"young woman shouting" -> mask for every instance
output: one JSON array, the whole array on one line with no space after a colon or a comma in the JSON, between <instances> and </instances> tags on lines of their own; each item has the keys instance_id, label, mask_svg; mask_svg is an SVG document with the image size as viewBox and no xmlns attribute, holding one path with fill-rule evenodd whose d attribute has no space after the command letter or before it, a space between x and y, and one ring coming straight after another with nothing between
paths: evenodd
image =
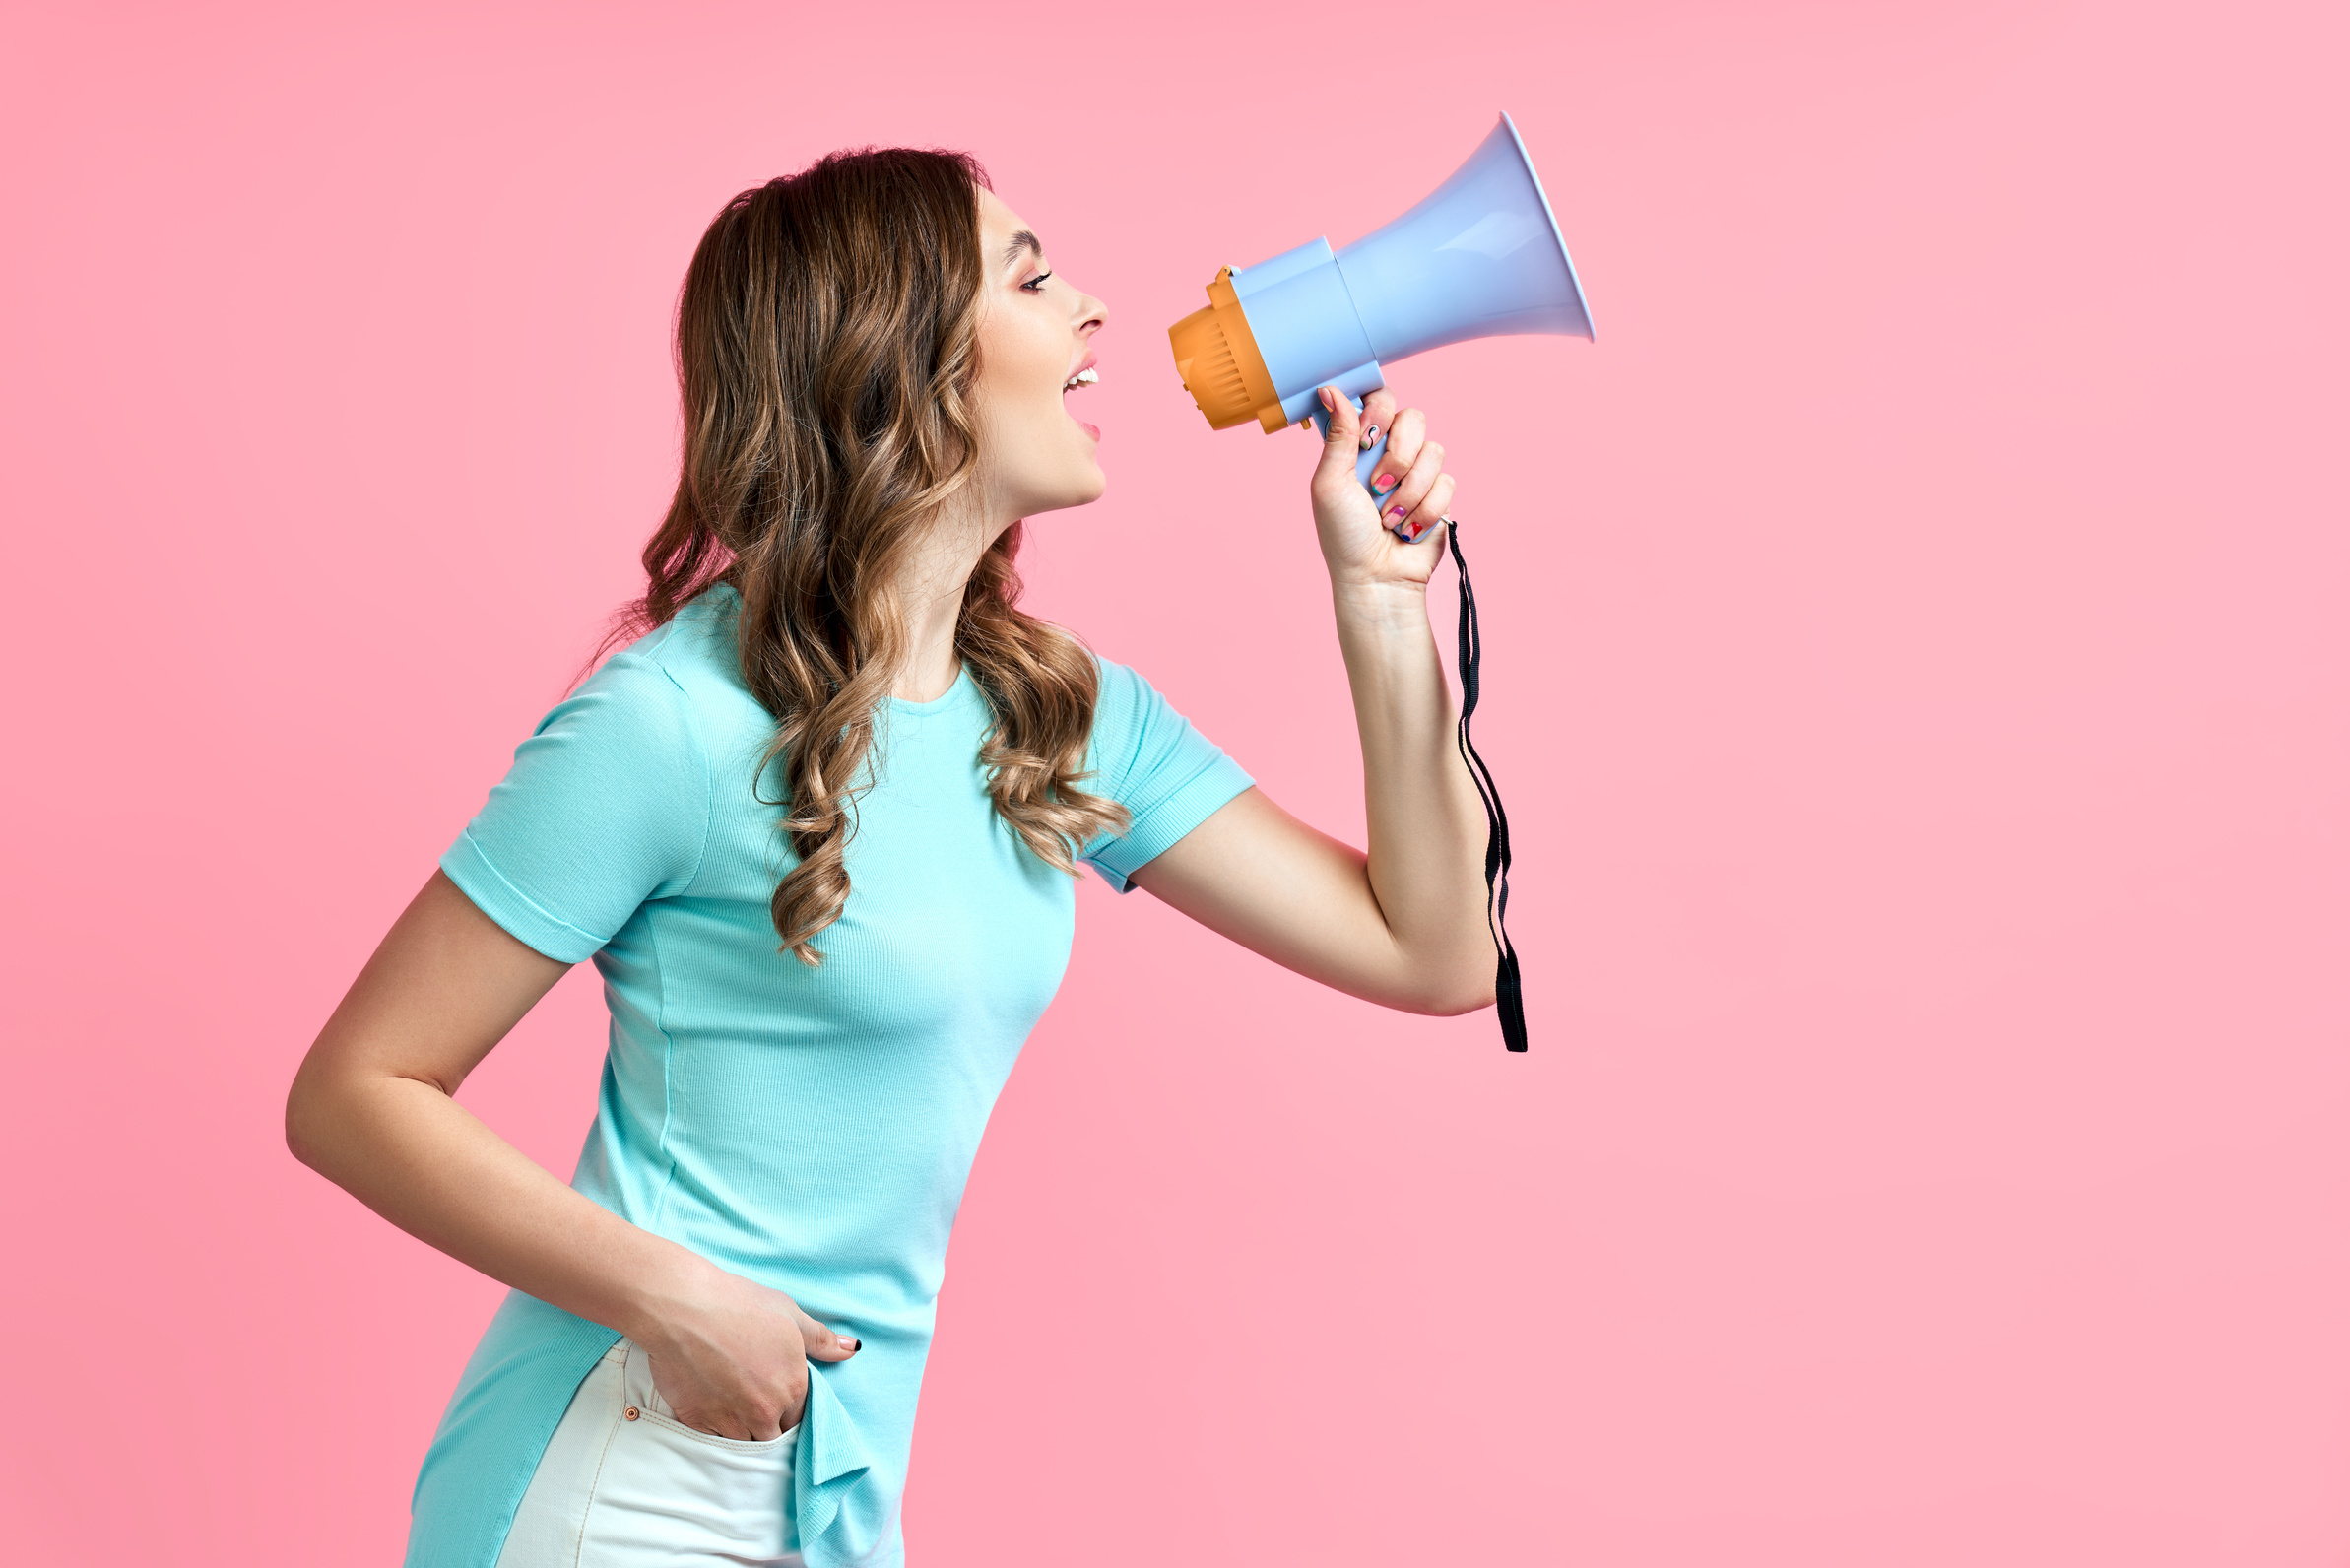
<instances>
[{"instance_id":1,"label":"young woman shouting","mask_svg":"<svg viewBox=\"0 0 2350 1568\"><path fill-rule=\"evenodd\" d=\"M643 555L649 582L628 642L543 720L330 1017L291 1089L287 1129L294 1153L401 1227L513 1287L465 1370L418 1479L408 1561L417 1568L902 1563L898 1506L949 1229L990 1107L1068 961L1079 862L1317 981L1395 1009L1452 1014L1492 1002L1481 802L1454 744L1453 710L1423 602L1455 485L1419 415L1376 394L1359 420L1341 397L1309 489L1361 739L1370 842L1365 855L1287 816L1138 676L1016 607L1022 520L1099 497L1098 433L1063 406L1089 377L1107 309L1053 271L1041 243L962 155L885 149L835 156L730 201L695 250L678 311L685 442L675 502ZM509 1146L453 1099L468 1074L572 963L595 960L613 1016L597 1116L569 1186ZM1391 425L1386 497L1374 503L1352 476L1365 425Z\"/></svg>"}]
</instances>

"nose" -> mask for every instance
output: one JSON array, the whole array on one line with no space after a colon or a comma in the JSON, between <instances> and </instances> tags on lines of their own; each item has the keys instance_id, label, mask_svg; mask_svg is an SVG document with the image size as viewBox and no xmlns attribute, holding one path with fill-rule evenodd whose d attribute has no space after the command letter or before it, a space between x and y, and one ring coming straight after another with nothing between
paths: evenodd
<instances>
[{"instance_id":1,"label":"nose","mask_svg":"<svg viewBox=\"0 0 2350 1568\"><path fill-rule=\"evenodd\" d=\"M1107 323L1107 305L1101 300L1088 294L1079 294L1076 302L1075 329L1080 337L1089 336Z\"/></svg>"}]
</instances>

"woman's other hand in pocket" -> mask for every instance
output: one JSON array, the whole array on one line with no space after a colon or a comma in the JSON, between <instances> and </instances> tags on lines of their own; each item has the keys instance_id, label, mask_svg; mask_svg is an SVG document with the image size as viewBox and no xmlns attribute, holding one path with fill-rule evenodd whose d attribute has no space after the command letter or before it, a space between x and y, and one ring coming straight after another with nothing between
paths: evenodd
<instances>
[{"instance_id":1,"label":"woman's other hand in pocket","mask_svg":"<svg viewBox=\"0 0 2350 1568\"><path fill-rule=\"evenodd\" d=\"M800 1421L808 1398L808 1361L843 1362L858 1351L861 1341L837 1334L803 1311L792 1296L713 1268L686 1299L657 1314L645 1332L630 1335L648 1352L655 1387L678 1422L730 1440L771 1440Z\"/></svg>"}]
</instances>

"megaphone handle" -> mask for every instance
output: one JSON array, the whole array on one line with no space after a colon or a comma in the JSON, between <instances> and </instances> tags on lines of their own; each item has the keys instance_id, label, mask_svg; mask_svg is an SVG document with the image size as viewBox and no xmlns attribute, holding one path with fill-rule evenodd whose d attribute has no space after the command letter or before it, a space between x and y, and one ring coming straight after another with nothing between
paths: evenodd
<instances>
[{"instance_id":1,"label":"megaphone handle","mask_svg":"<svg viewBox=\"0 0 2350 1568\"><path fill-rule=\"evenodd\" d=\"M1371 481L1388 446L1388 432L1382 431L1372 446L1361 453L1357 461L1356 472L1358 483L1378 500L1377 494L1371 490ZM1323 437L1328 440L1332 414L1322 407L1318 398L1309 410L1310 416ZM1362 402L1348 394L1349 401L1358 413L1362 410ZM1399 538L1408 540L1399 529L1390 528Z\"/></svg>"}]
</instances>

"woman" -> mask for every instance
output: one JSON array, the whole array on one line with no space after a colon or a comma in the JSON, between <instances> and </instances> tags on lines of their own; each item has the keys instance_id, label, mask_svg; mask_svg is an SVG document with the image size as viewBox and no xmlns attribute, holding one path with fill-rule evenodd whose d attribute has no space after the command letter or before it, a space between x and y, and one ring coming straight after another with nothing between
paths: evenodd
<instances>
[{"instance_id":1,"label":"woman","mask_svg":"<svg viewBox=\"0 0 2350 1568\"><path fill-rule=\"evenodd\" d=\"M1021 519L1098 498L1097 433L1063 407L1088 375L1107 310L1051 270L1041 244L962 155L888 149L839 155L729 202L698 245L682 294L677 332L686 436L677 498L648 548L637 636L546 717L329 1019L291 1089L287 1128L294 1152L400 1226L513 1287L465 1371L419 1476L408 1561L430 1568L902 1562L898 1503L949 1227L990 1106L1067 962L1078 861L1328 986L1409 1012L1455 1013L1491 1003L1481 805L1461 759L1423 599L1454 487L1420 415L1375 395L1359 420L1341 397L1310 490L1360 731L1370 823L1367 857L1287 817L1136 675L1015 608ZM613 1021L598 1112L571 1186L558 1182L455 1103L457 1086L570 964L591 956L604 976ZM1353 454L1388 424L1391 488L1376 505L1352 479Z\"/></svg>"}]
</instances>

